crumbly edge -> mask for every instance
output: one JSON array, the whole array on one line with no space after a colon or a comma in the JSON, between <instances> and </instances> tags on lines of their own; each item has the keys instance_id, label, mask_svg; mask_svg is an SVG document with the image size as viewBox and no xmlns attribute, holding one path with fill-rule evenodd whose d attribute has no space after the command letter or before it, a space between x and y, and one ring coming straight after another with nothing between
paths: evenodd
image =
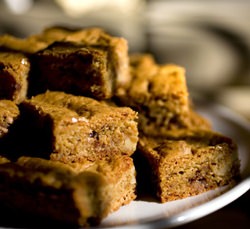
<instances>
[{"instance_id":1,"label":"crumbly edge","mask_svg":"<svg viewBox=\"0 0 250 229\"><path fill-rule=\"evenodd\" d=\"M183 140L152 140L139 141L139 145L140 157L145 158L149 164L145 164L150 168L142 168L151 171L151 181L155 188L154 192L162 202L180 199L199 194L206 191L225 185L234 183L239 177L239 171L240 163L237 154L237 147L231 140L223 136L210 133L214 136L207 142L197 142L197 139L188 138Z\"/></svg>"}]
</instances>

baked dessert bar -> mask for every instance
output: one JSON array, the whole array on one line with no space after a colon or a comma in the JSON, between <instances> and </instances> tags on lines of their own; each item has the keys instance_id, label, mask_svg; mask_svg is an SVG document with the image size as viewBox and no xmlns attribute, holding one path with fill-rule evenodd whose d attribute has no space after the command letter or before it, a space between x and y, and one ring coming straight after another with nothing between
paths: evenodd
<instances>
[{"instance_id":1,"label":"baked dessert bar","mask_svg":"<svg viewBox=\"0 0 250 229\"><path fill-rule=\"evenodd\" d=\"M164 138L166 139L141 137L138 144L137 161L140 157L139 162L136 166L137 171L140 177L145 176L144 171L150 171L151 181L145 180L146 184L140 185L146 187L151 185L155 188L154 192L161 202L165 202L180 199L199 194L201 193L224 185L231 184L239 177L239 166L240 164L237 153L237 146L231 139L220 134L210 131L202 131L198 132L188 133L190 134L177 138ZM144 160L144 167L140 165L142 160Z\"/></svg>"},{"instance_id":2,"label":"baked dessert bar","mask_svg":"<svg viewBox=\"0 0 250 229\"><path fill-rule=\"evenodd\" d=\"M35 143L35 150L40 149L45 149L44 151L50 153L50 159L65 162L80 162L86 158L92 161L98 159L113 157L115 155L132 155L135 151L138 139L137 118L137 113L129 108L123 107L114 107L87 97L75 96L61 92L49 92L35 96L29 100L25 100L20 106L21 114L25 128L30 128L31 138L33 138ZM39 136L34 136L36 132Z\"/></svg>"},{"instance_id":3,"label":"baked dessert bar","mask_svg":"<svg viewBox=\"0 0 250 229\"><path fill-rule=\"evenodd\" d=\"M7 100L0 100L0 138L7 134L9 130L9 128L19 116L19 110L17 106L13 101Z\"/></svg>"},{"instance_id":4,"label":"baked dessert bar","mask_svg":"<svg viewBox=\"0 0 250 229\"><path fill-rule=\"evenodd\" d=\"M121 87L125 87L125 88L129 85L130 79L129 68L128 45L127 40L121 37L112 36L102 29L97 27L93 27L81 29L71 29L63 27L49 27L44 30L40 35L40 39L45 42L58 41L66 41L79 43L79 42L88 46L95 46L93 47L99 46L104 48L108 51L112 66L114 72L116 77L115 85L117 90Z\"/></svg>"},{"instance_id":5,"label":"baked dessert bar","mask_svg":"<svg viewBox=\"0 0 250 229\"><path fill-rule=\"evenodd\" d=\"M39 34L32 35L24 39L18 38L8 35L0 36L0 50L5 51L13 51L18 52L32 56L40 56L44 53L42 51L55 42L68 42L81 44L81 46L85 46L85 49L89 49L91 54L84 60L82 60L85 64L83 69L77 64L67 62L66 66L63 65L67 59L60 66L59 62L54 66L49 61L54 60L60 61L56 57L59 54L48 56L48 49L44 57L49 59L47 61L40 69L51 67L54 73L64 73L64 78L66 75L64 70L68 71L68 79L61 82L57 89L58 91L60 86L63 86L61 90L67 89L67 92L76 90L75 94L79 94L79 91L85 95L89 94L93 97L99 99L106 99L112 97L120 87L127 87L130 81L128 54L128 47L127 40L123 38L110 35L100 28L89 28L77 30L72 30L61 27L49 27ZM51 72L49 75L35 75L40 72L34 67L35 72L31 76L30 95L39 94L46 86L54 88L57 84L48 84L55 81ZM73 74L82 72L81 75L87 74L84 79L79 79L80 83L76 84L75 81L77 77ZM108 66L108 72L105 73L103 67L97 65L102 64L104 60ZM86 91L88 85L84 85L89 81L94 82L88 89L87 94ZM39 91L39 82L46 82L47 79L48 83L42 86ZM79 62L82 57L76 58L80 54L76 54L75 59ZM60 58L61 62L64 58L61 52ZM72 52L69 61L74 61L72 58L73 53ZM67 54L69 50L65 50L65 55L69 57ZM44 61L40 61L38 66L42 65ZM103 74L106 74L106 78L102 78ZM93 64L91 64L92 60L91 58L94 58ZM97 50L93 53L91 50ZM86 68L92 68L88 71ZM81 80L85 79L82 84ZM69 49L68 45L65 49ZM49 62L48 67L46 64ZM40 51L37 55L35 54Z\"/></svg>"},{"instance_id":6,"label":"baked dessert bar","mask_svg":"<svg viewBox=\"0 0 250 229\"><path fill-rule=\"evenodd\" d=\"M14 101L15 103L19 103L25 99L27 94L27 90L28 84L27 79L29 74L30 68L30 64L29 60L24 54L15 52L0 52L0 99L6 99Z\"/></svg>"},{"instance_id":7,"label":"baked dessert bar","mask_svg":"<svg viewBox=\"0 0 250 229\"><path fill-rule=\"evenodd\" d=\"M86 161L85 163L68 165L59 162L51 161L39 158L22 157L15 163L8 163L0 164L0 203L29 214L33 215L37 215L69 224L84 226L96 225L111 212L116 210L123 205L128 203L136 198L135 191L136 182L135 177L135 170L132 159L126 155L119 157L115 157L109 161L104 160L92 162Z\"/></svg>"},{"instance_id":8,"label":"baked dessert bar","mask_svg":"<svg viewBox=\"0 0 250 229\"><path fill-rule=\"evenodd\" d=\"M112 61L106 48L101 46L97 47L93 47L66 42L58 42L54 43L46 49L34 54L32 60L32 71L30 80L30 90L29 94L33 95L45 92L48 88L49 90L62 91L78 95L83 95L95 98L100 100L109 98L113 96L115 78L116 76L111 65Z\"/></svg>"},{"instance_id":9,"label":"baked dessert bar","mask_svg":"<svg viewBox=\"0 0 250 229\"><path fill-rule=\"evenodd\" d=\"M41 34L39 34L33 38L52 45L34 55L34 68L35 72L31 77L33 84L31 94L36 94L45 89L50 89L64 91L76 94L85 95L99 99L106 99L111 98L119 87L127 87L130 80L128 53L128 48L127 41L123 38L111 36L101 29L97 28L88 28L81 30L72 30L60 27L53 27L45 29ZM43 86L40 91L38 90L42 82ZM51 44L55 42L56 40L58 44ZM57 82L58 78L60 83Z\"/></svg>"},{"instance_id":10,"label":"baked dessert bar","mask_svg":"<svg viewBox=\"0 0 250 229\"><path fill-rule=\"evenodd\" d=\"M130 107L139 112L139 130L145 134L152 135L164 134L168 131L182 128L183 129L194 128L198 126L193 124L199 124L199 128L210 129L210 124L191 108L190 100L188 95L188 91L186 83L185 71L183 68L176 65L158 65L150 54L136 54L130 56L130 63L132 79L131 82L130 87L124 90L120 89L117 97L118 99L118 104Z\"/></svg>"},{"instance_id":11,"label":"baked dessert bar","mask_svg":"<svg viewBox=\"0 0 250 229\"><path fill-rule=\"evenodd\" d=\"M141 63L136 65L133 63L131 64L132 68L132 81L130 86L127 91L124 95L124 97L121 96L122 102L130 104L134 107L138 109L143 113L145 117L150 117L154 118L157 123L163 123L169 121L164 119L169 119L175 115L187 111L189 108L188 90L187 90L185 74L183 68L175 65L166 65L162 66L154 64L148 65L143 62L148 60L148 58L142 56ZM162 118L162 114L164 114L167 113L169 117ZM143 110L142 106L147 107Z\"/></svg>"}]
</instances>

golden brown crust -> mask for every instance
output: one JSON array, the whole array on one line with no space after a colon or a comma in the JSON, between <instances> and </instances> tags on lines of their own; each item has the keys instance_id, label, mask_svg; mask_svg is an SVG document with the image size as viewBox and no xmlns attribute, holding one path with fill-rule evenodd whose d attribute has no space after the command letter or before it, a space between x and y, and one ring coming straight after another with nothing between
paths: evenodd
<instances>
[{"instance_id":1,"label":"golden brown crust","mask_svg":"<svg viewBox=\"0 0 250 229\"><path fill-rule=\"evenodd\" d=\"M121 37L112 36L105 32L103 29L95 27L80 29L72 29L61 27L50 27L45 29L42 33L35 36L35 39L42 40L40 41L52 44L55 41L60 41L77 43L81 43L82 45L95 47L99 46L104 48L108 51L109 55L109 59L113 69L115 77L115 86L117 91L121 87L127 87L130 81L129 64L128 51L128 47L127 40Z\"/></svg>"},{"instance_id":2,"label":"golden brown crust","mask_svg":"<svg viewBox=\"0 0 250 229\"><path fill-rule=\"evenodd\" d=\"M79 87L76 86L80 84L82 88L86 84L87 80L81 83L70 85L70 82L75 80L72 72L79 72L87 67L88 71L87 78L93 78L92 83L89 87L87 92L94 98L103 99L111 98L120 87L127 87L130 81L131 76L130 76L128 60L128 45L126 39L119 37L111 36L103 30L99 28L88 28L76 30L72 30L60 27L49 27L41 33L30 36L25 39L22 39L7 35L0 36L0 50L7 51L13 51L18 53L27 54L30 56L37 55L36 53L45 49L46 49L55 42L64 42L77 44L83 46L91 52L91 50L96 49L96 53L102 49L103 54L98 53L92 55L92 59L99 56L99 61L96 62L95 66L88 65L83 68L80 66L71 64L72 69L68 70L71 74L67 75L68 88L66 82L58 84L57 88L54 88L56 84L50 85L42 85L41 89L38 88L39 84L49 78L49 83L51 78L47 71L41 75L44 71L37 75L40 71L50 67L45 64L56 60L52 53L44 58L50 62L39 62L39 64L32 64L32 69L38 70L31 73L31 80L30 95L41 93L44 88L47 89L60 90L77 94L79 94ZM106 78L100 77L95 78L96 74L102 75L103 68L99 69L98 64L100 61L100 56L102 57L102 61L106 62L109 66L106 74ZM66 67L64 63L59 64L57 70ZM67 62L67 58L65 58L64 62L66 61L68 66L72 59L72 58ZM90 56L86 63L92 62ZM86 90L83 90L83 95L86 95ZM76 60L79 54L75 53ZM90 70L92 68L92 75L90 76ZM55 75L55 70L50 73ZM53 71L53 67L48 69ZM59 73L63 75L63 71ZM42 64L41 68L37 69ZM68 90L71 86L71 91ZM87 70L83 73L86 74Z\"/></svg>"},{"instance_id":3,"label":"golden brown crust","mask_svg":"<svg viewBox=\"0 0 250 229\"><path fill-rule=\"evenodd\" d=\"M118 103L119 104L130 107L139 112L139 128L141 133L151 136L156 136L167 135L171 132L184 132L190 129L211 129L210 123L195 111L191 106L186 83L185 70L181 67L173 64L161 65L156 63L152 55L148 54L135 54L130 56L130 63L132 79L129 88L121 90L117 93Z\"/></svg>"},{"instance_id":4,"label":"golden brown crust","mask_svg":"<svg viewBox=\"0 0 250 229\"><path fill-rule=\"evenodd\" d=\"M131 63L132 71L132 81L128 90L126 94L129 98L121 98L125 100L125 103L131 103L131 106L139 106L146 105L152 109L158 107L165 108L168 112L172 112L177 114L184 111L188 109L188 93L186 83L185 72L183 68L179 66L170 64L160 66L153 62L152 57L149 55L139 57L136 57L138 63Z\"/></svg>"},{"instance_id":5,"label":"golden brown crust","mask_svg":"<svg viewBox=\"0 0 250 229\"><path fill-rule=\"evenodd\" d=\"M151 181L156 189L155 192L161 202L163 202L180 199L199 194L206 191L228 184L233 183L239 176L239 162L237 154L237 146L231 139L220 134L210 131L200 131L186 136L161 139L157 138L150 138L142 137L139 141L139 155L148 162L147 164L148 168L142 168L142 171L146 170L151 171L152 180Z\"/></svg>"},{"instance_id":6,"label":"golden brown crust","mask_svg":"<svg viewBox=\"0 0 250 229\"><path fill-rule=\"evenodd\" d=\"M40 41L31 36L32 37L24 38L25 39L15 37L7 34L5 35L0 36L0 50L14 51L27 54L31 54L43 49L47 47L48 45L48 43L43 41Z\"/></svg>"},{"instance_id":7,"label":"golden brown crust","mask_svg":"<svg viewBox=\"0 0 250 229\"><path fill-rule=\"evenodd\" d=\"M90 98L79 96L75 96L61 92L46 92L22 103L21 106L25 119L26 125L32 129L29 133L44 133L44 136L50 136L47 143L51 147L50 156L51 160L57 160L65 162L79 162L86 159L92 161L101 158L109 158L115 155L132 155L135 150L138 139L137 120L137 114L129 108L123 107L113 107Z\"/></svg>"}]
</instances>

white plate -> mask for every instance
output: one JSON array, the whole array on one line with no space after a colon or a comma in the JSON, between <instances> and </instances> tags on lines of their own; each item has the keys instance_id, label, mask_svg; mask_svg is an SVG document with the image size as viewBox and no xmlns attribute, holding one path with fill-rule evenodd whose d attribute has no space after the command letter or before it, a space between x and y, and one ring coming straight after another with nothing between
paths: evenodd
<instances>
[{"instance_id":1,"label":"white plate","mask_svg":"<svg viewBox=\"0 0 250 229\"><path fill-rule=\"evenodd\" d=\"M219 188L219 189L207 192L197 196L191 197L181 200L174 201L162 204L155 202L139 201L134 201L128 205L121 208L106 218L98 228L136 228L140 229L149 228L167 228L184 224L205 216L225 206L241 196L250 189L250 123L244 120L229 110L223 107L215 105L200 106L198 110L205 117L206 117L213 123L213 129L233 138L237 143L239 147L239 155L241 162L241 171L242 181L232 188L228 187Z\"/></svg>"}]
</instances>

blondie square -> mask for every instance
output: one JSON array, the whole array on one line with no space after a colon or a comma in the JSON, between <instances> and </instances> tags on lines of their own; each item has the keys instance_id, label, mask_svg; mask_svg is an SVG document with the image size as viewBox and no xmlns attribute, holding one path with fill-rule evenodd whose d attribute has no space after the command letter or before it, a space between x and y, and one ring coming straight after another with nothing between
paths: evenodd
<instances>
[{"instance_id":1,"label":"blondie square","mask_svg":"<svg viewBox=\"0 0 250 229\"><path fill-rule=\"evenodd\" d=\"M104 48L108 51L113 69L115 73L116 79L115 85L117 90L121 87L125 87L126 88L129 84L130 80L129 67L128 44L127 40L121 37L113 36L108 33L102 29L97 27L87 27L83 29L72 29L60 27L49 27L42 32L40 36L47 42L51 40L57 41L60 40L72 42L81 43L90 46L99 46Z\"/></svg>"},{"instance_id":2,"label":"blondie square","mask_svg":"<svg viewBox=\"0 0 250 229\"><path fill-rule=\"evenodd\" d=\"M103 218L123 205L128 203L136 198L135 191L136 182L135 177L135 170L132 159L126 156L115 157L109 161L102 160L93 162L85 161L85 163L68 165L59 162L51 161L39 158L22 157L15 163L8 163L0 164L0 203L29 214L41 216L54 220L74 225L87 226L98 224Z\"/></svg>"},{"instance_id":3,"label":"blondie square","mask_svg":"<svg viewBox=\"0 0 250 229\"><path fill-rule=\"evenodd\" d=\"M9 130L9 128L19 116L19 109L16 104L12 101L8 100L0 100L0 138L7 134Z\"/></svg>"},{"instance_id":4,"label":"blondie square","mask_svg":"<svg viewBox=\"0 0 250 229\"><path fill-rule=\"evenodd\" d=\"M103 30L99 28L87 28L79 30L72 30L61 27L49 27L40 34L33 36L33 39L53 45L46 50L42 51L35 56L35 61L38 65L33 69L38 69L34 75L34 82L38 78L37 87L40 81L47 82L47 85L48 89L56 87L59 90L65 90L70 93L88 95L97 99L106 99L112 97L120 87L127 87L130 81L128 50L127 41L123 38L112 36L107 33ZM54 83L61 73L64 76L60 78L61 83L58 85ZM62 44L60 48L56 44L57 50L53 44L56 41ZM75 45L75 47L69 47L70 43ZM63 42L67 43L69 45L62 45ZM41 74L38 76L36 75L42 70ZM78 77L79 83L75 82ZM55 60L56 64L50 62ZM75 50L78 46L79 51ZM60 53L59 55L58 49L60 49ZM70 53L70 59L69 56L70 51L74 51ZM45 73L44 70L48 68Z\"/></svg>"},{"instance_id":5,"label":"blondie square","mask_svg":"<svg viewBox=\"0 0 250 229\"><path fill-rule=\"evenodd\" d=\"M79 162L87 158L92 161L97 159L113 157L115 155L132 155L135 151L138 139L137 121L137 113L129 108L123 107L114 107L87 97L75 96L61 92L50 92L48 91L23 102L20 107L25 129L30 128L30 134L35 143L35 150L40 149L50 153L50 159L65 162ZM38 136L34 136L37 132Z\"/></svg>"},{"instance_id":6,"label":"blondie square","mask_svg":"<svg viewBox=\"0 0 250 229\"><path fill-rule=\"evenodd\" d=\"M189 110L189 102L184 69L175 65L168 65L160 66L155 63L152 56L148 55L142 55L141 57L137 55L138 56L131 56L131 68L132 80L129 88L118 96L121 104L132 107L139 112L139 122L141 129L142 129L149 124L154 123L156 127L164 126L168 126L169 122L177 116Z\"/></svg>"},{"instance_id":7,"label":"blondie square","mask_svg":"<svg viewBox=\"0 0 250 229\"><path fill-rule=\"evenodd\" d=\"M193 129L198 128L207 129L211 128L209 122L199 115L191 106L186 83L185 70L179 66L170 64L164 65L160 65L156 63L152 55L148 54L134 54L130 56L130 64L132 79L130 85L127 89L120 89L117 98L118 104L130 107L139 112L139 128L142 133L145 134L154 136L168 134L169 131L173 131L181 129L184 130L191 128Z\"/></svg>"},{"instance_id":8,"label":"blondie square","mask_svg":"<svg viewBox=\"0 0 250 229\"><path fill-rule=\"evenodd\" d=\"M29 60L24 54L13 52L0 52L0 99L6 99L14 101L15 103L19 103L25 99L27 94L28 80L27 82L30 69L30 64Z\"/></svg>"},{"instance_id":9,"label":"blondie square","mask_svg":"<svg viewBox=\"0 0 250 229\"><path fill-rule=\"evenodd\" d=\"M47 90L51 90L62 91L78 95L83 95L95 98L100 100L109 98L113 96L115 76L108 51L103 47L94 47L65 42L56 42L47 48L33 55L32 60L32 71L30 79L30 90L29 94L33 95L44 92Z\"/></svg>"},{"instance_id":10,"label":"blondie square","mask_svg":"<svg viewBox=\"0 0 250 229\"><path fill-rule=\"evenodd\" d=\"M153 182L154 192L161 202L165 202L180 199L199 194L201 193L224 185L231 184L239 177L239 165L240 165L237 153L237 146L231 139L220 134L210 131L201 131L197 133L193 133L178 139L174 137L172 139L168 138L163 139L142 137L139 141L138 146L138 152L139 162L145 159L144 167L140 167L140 163L136 164L137 171L141 176L145 176L145 171L149 171L151 178L150 182L144 179L145 184L141 184L146 187L152 185Z\"/></svg>"}]
</instances>

